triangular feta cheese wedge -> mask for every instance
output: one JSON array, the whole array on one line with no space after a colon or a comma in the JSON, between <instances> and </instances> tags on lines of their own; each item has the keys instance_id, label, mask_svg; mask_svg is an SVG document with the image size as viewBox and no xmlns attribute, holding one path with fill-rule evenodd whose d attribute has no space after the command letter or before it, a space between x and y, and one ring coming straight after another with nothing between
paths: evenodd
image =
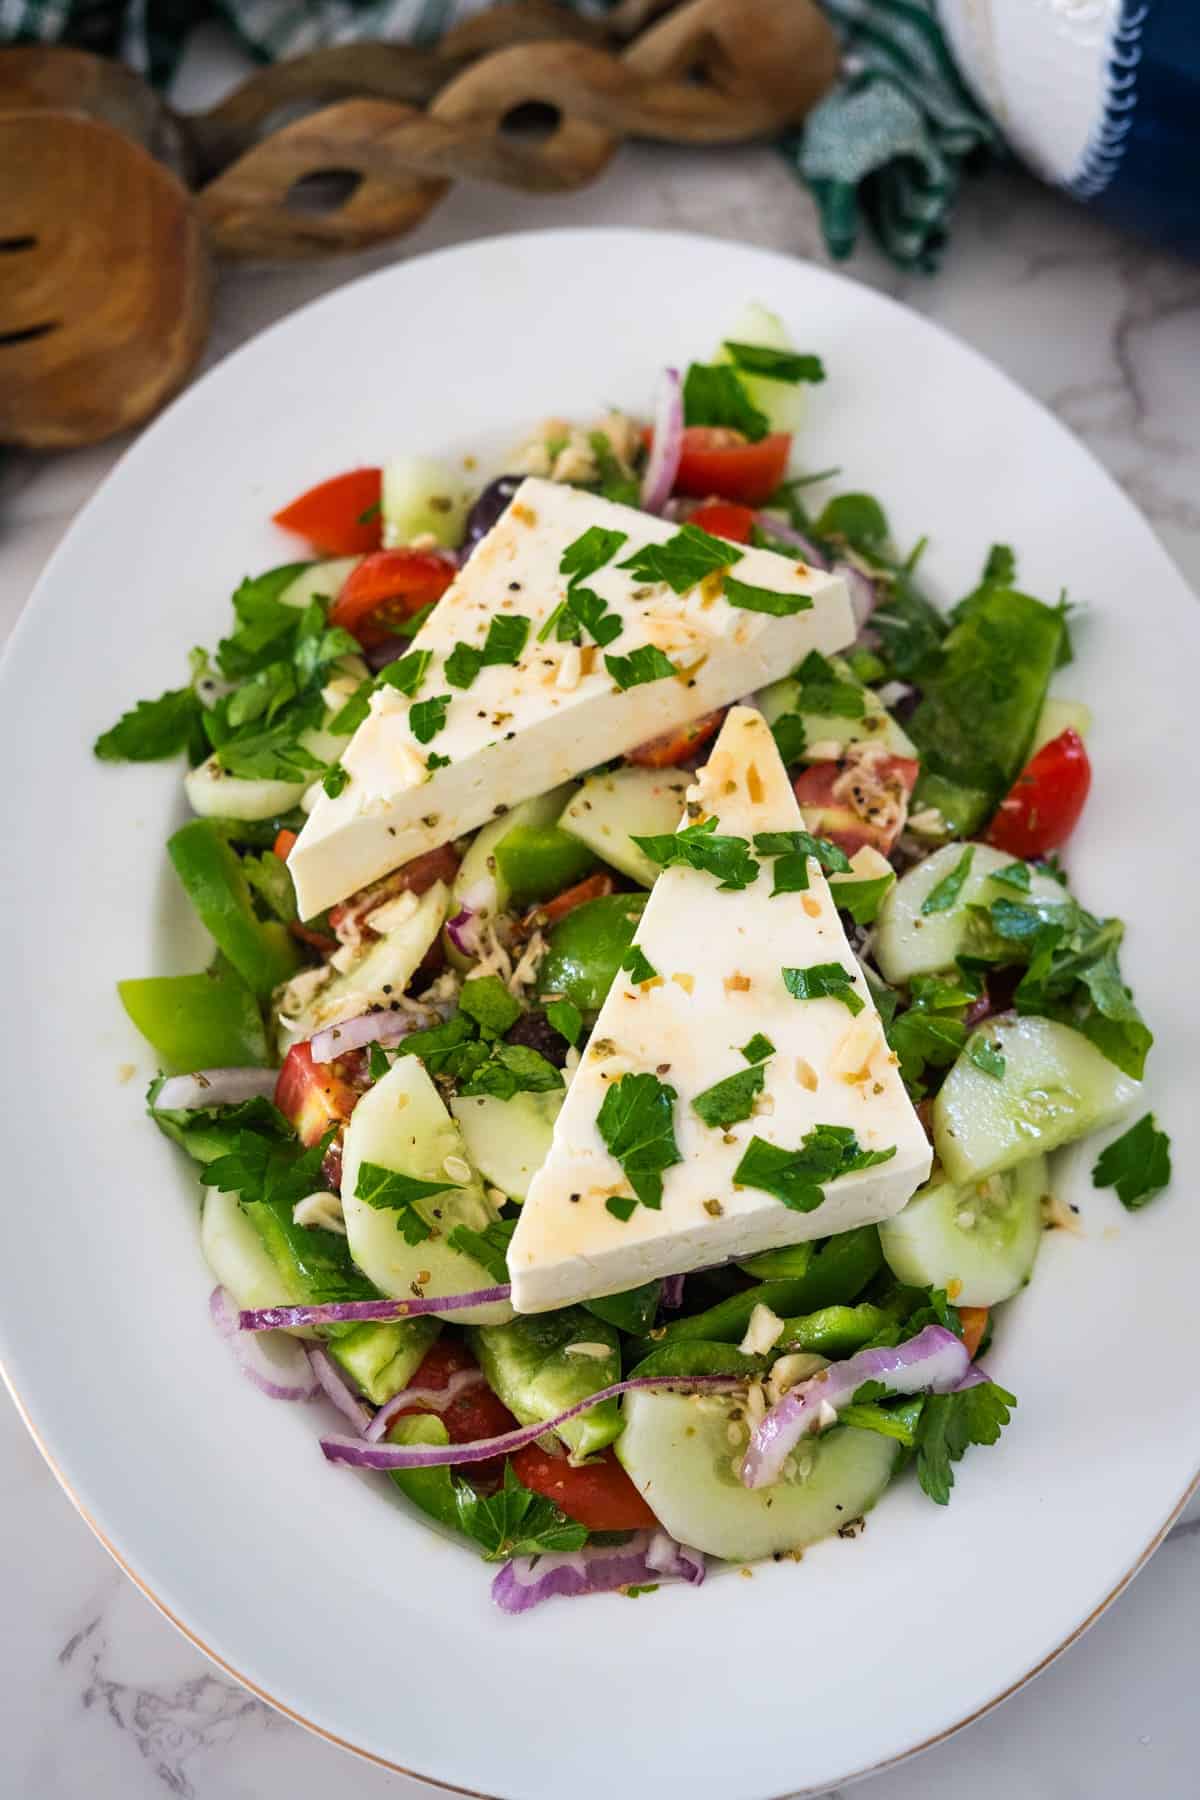
<instances>
[{"instance_id":1,"label":"triangular feta cheese wedge","mask_svg":"<svg viewBox=\"0 0 1200 1800\"><path fill-rule=\"evenodd\" d=\"M746 844L724 852L722 868L757 862L758 873L743 888L722 888L719 874L677 862L658 877L639 926L631 971L617 974L557 1120L550 1154L531 1184L509 1252L513 1305L532 1313L623 1290L649 1280L882 1220L899 1210L930 1173L931 1153L817 860L783 862L760 834L799 832L802 817L770 730L758 711L735 706L726 719L681 829L714 819L716 835Z\"/></svg>"},{"instance_id":2,"label":"triangular feta cheese wedge","mask_svg":"<svg viewBox=\"0 0 1200 1800\"><path fill-rule=\"evenodd\" d=\"M494 815L788 673L810 651L833 652L850 642L856 630L844 580L768 550L722 543L645 513L560 484L529 478L448 589L411 645L423 666L406 657L401 689L382 684L341 760L346 780L338 794L321 794L288 860L302 917L307 918L416 856L473 830Z\"/></svg>"}]
</instances>

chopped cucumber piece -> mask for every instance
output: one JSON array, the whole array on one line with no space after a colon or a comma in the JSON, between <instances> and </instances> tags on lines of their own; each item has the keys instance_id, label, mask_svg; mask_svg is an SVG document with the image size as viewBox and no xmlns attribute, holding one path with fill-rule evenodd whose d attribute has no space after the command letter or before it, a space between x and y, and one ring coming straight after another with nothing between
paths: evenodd
<instances>
[{"instance_id":1,"label":"chopped cucumber piece","mask_svg":"<svg viewBox=\"0 0 1200 1800\"><path fill-rule=\"evenodd\" d=\"M372 1404L381 1406L409 1384L441 1330L441 1320L427 1315L408 1321L360 1324L326 1345L331 1355Z\"/></svg>"},{"instance_id":2,"label":"chopped cucumber piece","mask_svg":"<svg viewBox=\"0 0 1200 1800\"><path fill-rule=\"evenodd\" d=\"M1049 695L1044 702L1037 723L1029 752L1029 760L1046 744L1059 736L1068 729L1072 729L1085 740L1092 725L1092 711L1085 703Z\"/></svg>"},{"instance_id":3,"label":"chopped cucumber piece","mask_svg":"<svg viewBox=\"0 0 1200 1800\"><path fill-rule=\"evenodd\" d=\"M527 827L537 829L554 824L574 790L574 783L567 783L515 806L479 830L469 846L455 878L449 911L452 915L468 904L480 923L487 924L508 908L512 900L512 891L496 856L497 844L518 828ZM465 956L447 935L445 942L447 958L456 969L465 970L471 966L472 959Z\"/></svg>"},{"instance_id":4,"label":"chopped cucumber piece","mask_svg":"<svg viewBox=\"0 0 1200 1800\"><path fill-rule=\"evenodd\" d=\"M787 383L739 371L739 378L753 404L766 415L771 432L794 433L801 423L804 407L804 384ZM779 316L753 300L741 309L714 355L714 362L727 362L733 360L724 346L726 341L782 350L794 350L796 346Z\"/></svg>"},{"instance_id":5,"label":"chopped cucumber piece","mask_svg":"<svg viewBox=\"0 0 1200 1800\"><path fill-rule=\"evenodd\" d=\"M279 595L279 603L303 610L315 597L329 602L335 599L349 574L359 564L360 557L348 557L320 561L312 564L301 572Z\"/></svg>"},{"instance_id":6,"label":"chopped cucumber piece","mask_svg":"<svg viewBox=\"0 0 1200 1800\"><path fill-rule=\"evenodd\" d=\"M684 1395L638 1391L623 1397L625 1427L616 1445L616 1455L671 1536L702 1551L732 1562L745 1562L804 1547L831 1534L872 1508L886 1487L899 1459L900 1444L880 1434L842 1426L803 1441L790 1459L791 1471L770 1487L752 1491L741 1484L739 1470L746 1443L745 1403L730 1395Z\"/></svg>"},{"instance_id":7,"label":"chopped cucumber piece","mask_svg":"<svg viewBox=\"0 0 1200 1800\"><path fill-rule=\"evenodd\" d=\"M298 1016L288 1018L280 1029L280 1046L283 1051L337 1020L355 1016L374 1006L387 1006L403 995L410 981L437 938L447 913L448 891L444 883L437 882L415 899L412 911L368 949L351 967L319 988Z\"/></svg>"},{"instance_id":8,"label":"chopped cucumber piece","mask_svg":"<svg viewBox=\"0 0 1200 1800\"><path fill-rule=\"evenodd\" d=\"M503 1325L481 1327L468 1333L469 1342L492 1389L522 1425L549 1419L620 1379L620 1350L617 1330L581 1307L571 1307L534 1317L520 1316ZM610 1399L564 1424L557 1433L577 1457L591 1455L610 1444L621 1432L622 1420L618 1400Z\"/></svg>"},{"instance_id":9,"label":"chopped cucumber piece","mask_svg":"<svg viewBox=\"0 0 1200 1800\"><path fill-rule=\"evenodd\" d=\"M1136 1098L1142 1084L1125 1075L1082 1034L1065 1025L1038 1017L1020 1017L989 1022L985 1033L1004 1060L1004 1074L998 1078L975 1065L965 1049L948 1074L933 1106L934 1141L939 1159L952 1182L978 1182L1100 1128L1119 1118Z\"/></svg>"},{"instance_id":10,"label":"chopped cucumber piece","mask_svg":"<svg viewBox=\"0 0 1200 1800\"><path fill-rule=\"evenodd\" d=\"M250 1310L304 1302L304 1295L297 1293L268 1251L258 1230L241 1206L237 1194L209 1188L203 1194L200 1238L201 1250L216 1280L229 1292L238 1308ZM311 1331L300 1335L314 1335Z\"/></svg>"},{"instance_id":11,"label":"chopped cucumber piece","mask_svg":"<svg viewBox=\"0 0 1200 1800\"><path fill-rule=\"evenodd\" d=\"M201 816L250 821L272 818L297 806L310 783L233 776L220 767L214 754L184 775L185 792L192 811Z\"/></svg>"},{"instance_id":12,"label":"chopped cucumber piece","mask_svg":"<svg viewBox=\"0 0 1200 1800\"><path fill-rule=\"evenodd\" d=\"M494 1286L493 1276L471 1256L450 1248L447 1239L457 1224L481 1232L497 1217L477 1177L470 1173L462 1136L417 1057L404 1055L359 1101L346 1128L343 1153L342 1202L351 1254L359 1268L388 1297L407 1298L416 1286L427 1296L453 1295ZM422 1181L447 1181L446 1190L416 1203L411 1209L431 1228L431 1236L415 1244L408 1243L401 1228L402 1212L372 1207L356 1195L361 1164L371 1163ZM447 1319L496 1324L513 1317L507 1301L444 1314Z\"/></svg>"},{"instance_id":13,"label":"chopped cucumber piece","mask_svg":"<svg viewBox=\"0 0 1200 1800\"><path fill-rule=\"evenodd\" d=\"M634 843L631 837L658 835L676 831L684 814L686 791L693 778L687 771L674 768L650 769L630 765L588 778L564 810L558 822L605 862L650 889L660 870Z\"/></svg>"},{"instance_id":14,"label":"chopped cucumber piece","mask_svg":"<svg viewBox=\"0 0 1200 1800\"><path fill-rule=\"evenodd\" d=\"M384 547L399 548L429 533L441 546L456 547L462 540L471 499L461 478L443 463L425 457L409 456L394 459L383 468L381 503Z\"/></svg>"},{"instance_id":15,"label":"chopped cucumber piece","mask_svg":"<svg viewBox=\"0 0 1200 1800\"><path fill-rule=\"evenodd\" d=\"M1011 1298L1029 1280L1043 1234L1042 1199L1048 1188L1046 1161L1036 1154L1015 1168L960 1187L940 1173L915 1195L901 1212L879 1225L880 1240L888 1266L899 1281L914 1287L946 1288L957 1304L990 1307Z\"/></svg>"},{"instance_id":16,"label":"chopped cucumber piece","mask_svg":"<svg viewBox=\"0 0 1200 1800\"><path fill-rule=\"evenodd\" d=\"M505 1101L492 1096L457 1096L451 1100L451 1110L463 1134L469 1158L486 1182L517 1202L525 1200L531 1180L549 1153L555 1120L565 1095L562 1090L543 1093L519 1093Z\"/></svg>"},{"instance_id":17,"label":"chopped cucumber piece","mask_svg":"<svg viewBox=\"0 0 1200 1800\"><path fill-rule=\"evenodd\" d=\"M936 886L957 869L968 846L956 842L943 846L904 875L886 895L876 923L873 941L877 963L886 980L895 985L906 985L915 975L935 972L952 967L958 955L969 948L972 906L986 906L1000 897L1052 904L1062 903L1066 897L1063 889L1053 878L1034 870L1029 891L1020 893L994 880L995 873L1013 863L1013 856L981 843L970 846L972 854L969 872L949 909L925 913L921 910Z\"/></svg>"},{"instance_id":18,"label":"chopped cucumber piece","mask_svg":"<svg viewBox=\"0 0 1200 1800\"><path fill-rule=\"evenodd\" d=\"M831 749L842 750L852 742L877 742L890 754L916 759L918 753L907 733L891 716L873 690L861 686L863 713L859 718L806 712L799 704L803 686L794 677L787 677L764 688L759 697L760 709L771 726L784 714L799 713L804 725L805 739L804 761L828 760ZM828 659L839 681L859 686L851 666L840 658Z\"/></svg>"}]
</instances>

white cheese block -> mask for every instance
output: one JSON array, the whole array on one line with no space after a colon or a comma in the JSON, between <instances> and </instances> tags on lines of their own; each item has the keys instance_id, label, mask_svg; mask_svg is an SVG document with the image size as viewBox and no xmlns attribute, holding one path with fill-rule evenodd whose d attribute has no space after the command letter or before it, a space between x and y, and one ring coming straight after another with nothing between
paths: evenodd
<instances>
[{"instance_id":1,"label":"white cheese block","mask_svg":"<svg viewBox=\"0 0 1200 1800\"><path fill-rule=\"evenodd\" d=\"M722 595L719 573L679 595L664 583L644 583L618 565L640 548L671 539L679 526L562 485L529 478L460 572L412 644L434 656L417 699L450 696L445 725L426 745L409 728L410 700L393 689L382 688L341 759L351 778L339 796L321 795L289 859L302 917L309 917L424 851L478 827L494 815L694 717L726 704L785 674L812 649L830 653L852 641L855 629L844 581L772 552L746 548L732 570L738 580L779 593L811 596L812 608L782 617L732 606ZM586 586L620 616L622 631L606 648L538 641L539 630L564 599L568 579L558 571L562 553L592 525L627 534L612 560L587 578ZM484 667L465 691L445 681L444 660L458 642L480 648L493 618L522 614L532 624L519 664ZM648 644L668 655L679 674L622 690L605 667L605 653L623 656ZM429 753L451 760L429 772Z\"/></svg>"},{"instance_id":2,"label":"white cheese block","mask_svg":"<svg viewBox=\"0 0 1200 1800\"><path fill-rule=\"evenodd\" d=\"M931 1172L931 1149L900 1078L870 994L843 931L828 884L812 858L808 891L772 896L774 863L761 857L758 878L744 890L722 891L713 875L682 866L664 870L653 890L635 939L660 979L642 986L619 973L603 1007L556 1124L550 1155L532 1182L508 1253L513 1303L519 1312L536 1312L620 1291L648 1280L879 1221L897 1212ZM694 794L704 815L716 814L720 833L751 839L757 832L801 829L801 815L769 729L759 712L739 706L730 712ZM639 1205L625 1222L606 1210L607 1197L631 1195L631 1183L600 1137L596 1118L612 1081L638 1071L653 1072L677 1091L673 1131L683 1160L664 1172L661 1211ZM793 1151L818 1123L852 1128L862 1150L896 1150L890 1160L829 1182L816 1210L798 1213L764 1190L734 1184L734 1172L753 1136ZM755 1116L724 1131L704 1124L690 1104L700 1092L749 1066L740 1049L758 1032L774 1044ZM793 999L780 970L831 962L844 966L865 1006L856 1016L835 998Z\"/></svg>"}]
</instances>

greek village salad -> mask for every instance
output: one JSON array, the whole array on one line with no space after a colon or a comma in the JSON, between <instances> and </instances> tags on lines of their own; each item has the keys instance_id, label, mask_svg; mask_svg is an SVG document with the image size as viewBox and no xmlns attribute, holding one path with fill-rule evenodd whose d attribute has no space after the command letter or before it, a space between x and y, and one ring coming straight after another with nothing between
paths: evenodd
<instances>
[{"instance_id":1,"label":"greek village salad","mask_svg":"<svg viewBox=\"0 0 1200 1800\"><path fill-rule=\"evenodd\" d=\"M1088 709L1050 689L1071 658L1069 608L1022 592L1013 551L994 545L973 590L943 613L922 592L920 554L896 550L879 500L837 487L838 471L788 475L805 387L825 371L755 305L706 363L665 372L652 419L547 420L491 474L412 456L328 479L275 515L305 554L236 588L230 634L192 656L185 684L132 708L94 746L109 761L185 756L189 818L166 852L215 949L202 971L121 981L123 1007L157 1055L149 1115L197 1165L213 1319L250 1378L272 1398L328 1403L319 1445L329 1462L386 1474L418 1512L499 1563L491 1592L512 1613L552 1597L701 1581L708 1562L792 1557L831 1534L849 1535L901 1474L945 1505L968 1447L995 1444L1017 1404L981 1361L1064 1209L1054 1196L1054 1151L1132 1116L1094 1163L1094 1180L1136 1210L1169 1182L1169 1142L1139 1097L1151 1035L1119 970L1122 923L1087 910L1059 858L1089 795Z\"/></svg>"}]
</instances>

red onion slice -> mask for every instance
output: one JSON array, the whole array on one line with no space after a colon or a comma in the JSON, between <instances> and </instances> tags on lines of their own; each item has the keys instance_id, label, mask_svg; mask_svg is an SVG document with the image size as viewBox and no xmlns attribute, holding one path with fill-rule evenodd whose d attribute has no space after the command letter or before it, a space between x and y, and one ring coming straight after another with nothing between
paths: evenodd
<instances>
[{"instance_id":1,"label":"red onion slice","mask_svg":"<svg viewBox=\"0 0 1200 1800\"><path fill-rule=\"evenodd\" d=\"M167 1079L160 1088L154 1103L156 1110L195 1110L229 1104L238 1104L257 1097L272 1098L278 1078L278 1071L259 1068L227 1067L204 1070Z\"/></svg>"},{"instance_id":2,"label":"red onion slice","mask_svg":"<svg viewBox=\"0 0 1200 1800\"><path fill-rule=\"evenodd\" d=\"M512 1454L602 1402L631 1391L669 1389L712 1392L730 1391L745 1384L735 1378L719 1376L658 1377L650 1376L625 1380L600 1390L556 1416L489 1438L461 1444L404 1446L369 1442L340 1436L321 1439L321 1447L328 1461L353 1467L389 1471L395 1469L415 1469L482 1462Z\"/></svg>"},{"instance_id":3,"label":"red onion slice","mask_svg":"<svg viewBox=\"0 0 1200 1800\"><path fill-rule=\"evenodd\" d=\"M683 1304L685 1276L680 1274L663 1278L660 1293L660 1306L666 1310L676 1310Z\"/></svg>"},{"instance_id":4,"label":"red onion slice","mask_svg":"<svg viewBox=\"0 0 1200 1800\"><path fill-rule=\"evenodd\" d=\"M319 1389L305 1352L305 1346L292 1338L283 1338L266 1343L244 1338L235 1328L235 1315L226 1290L219 1285L211 1293L209 1305L211 1319L218 1332L229 1344L244 1375L263 1393L273 1399L295 1402L312 1400Z\"/></svg>"},{"instance_id":5,"label":"red onion slice","mask_svg":"<svg viewBox=\"0 0 1200 1800\"><path fill-rule=\"evenodd\" d=\"M372 1416L369 1410L358 1400L345 1378L324 1349L317 1346L306 1346L308 1360L319 1387L336 1408L361 1432L365 1432L371 1424Z\"/></svg>"},{"instance_id":6,"label":"red onion slice","mask_svg":"<svg viewBox=\"0 0 1200 1800\"><path fill-rule=\"evenodd\" d=\"M839 561L833 565L832 573L842 576L846 583L852 611L857 630L861 632L879 602L879 595L875 583L858 568L849 562Z\"/></svg>"},{"instance_id":7,"label":"red onion slice","mask_svg":"<svg viewBox=\"0 0 1200 1800\"><path fill-rule=\"evenodd\" d=\"M809 539L787 522L768 512L761 511L756 514L756 522L760 529L776 542L799 550L808 564L815 569L828 570L830 566L826 558Z\"/></svg>"},{"instance_id":8,"label":"red onion slice","mask_svg":"<svg viewBox=\"0 0 1200 1800\"><path fill-rule=\"evenodd\" d=\"M416 1386L403 1389L386 1402L374 1415L363 1434L368 1441L376 1442L384 1437L391 1422L397 1414L413 1406L421 1406L440 1413L445 1411L464 1390L486 1384L486 1378L480 1368L466 1368L454 1372L443 1388L438 1389Z\"/></svg>"},{"instance_id":9,"label":"red onion slice","mask_svg":"<svg viewBox=\"0 0 1200 1800\"><path fill-rule=\"evenodd\" d=\"M521 1614L554 1597L573 1597L584 1594L616 1591L623 1587L678 1579L699 1586L706 1573L703 1555L677 1543L662 1531L638 1533L623 1545L589 1546L576 1552L514 1558L499 1571L492 1585L492 1599L508 1614Z\"/></svg>"},{"instance_id":10,"label":"red onion slice","mask_svg":"<svg viewBox=\"0 0 1200 1800\"><path fill-rule=\"evenodd\" d=\"M398 1300L387 1299L266 1308L238 1312L238 1325L243 1332L274 1331L337 1323L388 1322L421 1315L444 1313L497 1303L509 1299L510 1287L504 1284L458 1295Z\"/></svg>"},{"instance_id":11,"label":"red onion slice","mask_svg":"<svg viewBox=\"0 0 1200 1800\"><path fill-rule=\"evenodd\" d=\"M469 958L476 958L480 955L479 930L479 923L473 908L465 904L446 923L447 933L455 947L461 954Z\"/></svg>"},{"instance_id":12,"label":"red onion slice","mask_svg":"<svg viewBox=\"0 0 1200 1800\"><path fill-rule=\"evenodd\" d=\"M770 1410L754 1430L742 1465L741 1480L750 1489L765 1487L780 1478L785 1461L803 1437L818 1427L824 1408L844 1406L865 1382L880 1381L888 1393L947 1392L953 1390L967 1372L970 1360L962 1341L951 1330L932 1324L900 1346L864 1350L845 1361L832 1363L809 1381L791 1391Z\"/></svg>"},{"instance_id":13,"label":"red onion slice","mask_svg":"<svg viewBox=\"0 0 1200 1800\"><path fill-rule=\"evenodd\" d=\"M417 1027L418 1021L402 1011L392 1011L388 1008L379 1008L327 1027L316 1033L310 1041L311 1059L317 1063L328 1063L343 1055L372 1043L396 1044Z\"/></svg>"},{"instance_id":14,"label":"red onion slice","mask_svg":"<svg viewBox=\"0 0 1200 1800\"><path fill-rule=\"evenodd\" d=\"M681 380L677 369L667 368L663 372L657 397L651 449L641 484L641 507L648 512L659 513L669 497L679 469L683 442L683 408Z\"/></svg>"}]
</instances>

